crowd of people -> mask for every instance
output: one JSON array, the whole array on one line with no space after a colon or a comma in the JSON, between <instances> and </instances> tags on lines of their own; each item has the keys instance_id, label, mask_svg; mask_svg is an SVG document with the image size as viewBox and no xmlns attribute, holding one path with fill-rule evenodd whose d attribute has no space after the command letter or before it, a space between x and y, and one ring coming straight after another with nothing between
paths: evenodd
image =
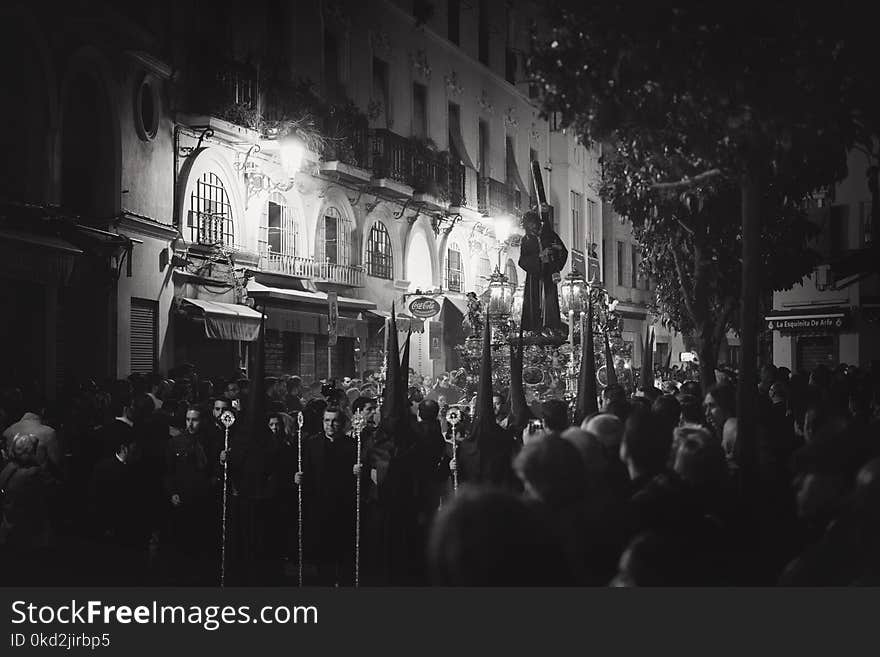
<instances>
[{"instance_id":1,"label":"crowd of people","mask_svg":"<svg viewBox=\"0 0 880 657\"><path fill-rule=\"evenodd\" d=\"M357 544L360 585L836 585L877 584L880 564L880 372L852 367L818 368L808 375L766 365L761 372L757 431L749 436L738 435L735 388L727 375L706 391L693 379L633 391L612 384L601 391L600 410L572 426L573 404L551 398L533 407L535 418L510 413L506 391L496 389L491 403L500 442L492 446L470 435L477 402L445 374L434 379L409 381L406 425L386 423L381 388L375 376L305 384L296 376L265 379L263 404L255 405L251 383L238 374L219 385L201 379L190 365L168 377L137 375L101 386L91 383L72 389L50 406L35 384L0 390L0 427L4 436L0 473L0 546L9 584L217 585L222 571L227 584L296 585L301 564L305 585L349 586L354 583ZM228 429L221 420L228 410L236 420ZM446 421L451 407L458 409L459 422Z\"/></svg>"}]
</instances>

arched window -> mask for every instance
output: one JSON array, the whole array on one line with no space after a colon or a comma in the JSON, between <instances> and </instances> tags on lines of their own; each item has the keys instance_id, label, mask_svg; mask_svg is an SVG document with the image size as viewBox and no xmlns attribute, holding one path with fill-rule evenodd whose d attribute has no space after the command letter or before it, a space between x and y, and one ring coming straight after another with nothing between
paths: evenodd
<instances>
[{"instance_id":1,"label":"arched window","mask_svg":"<svg viewBox=\"0 0 880 657\"><path fill-rule=\"evenodd\" d=\"M205 172L196 183L195 190L191 193L190 208L187 219L190 232L190 241L201 244L217 244L225 246L231 246L235 244L234 225L230 200L221 179L215 174L211 172Z\"/></svg>"},{"instance_id":2,"label":"arched window","mask_svg":"<svg viewBox=\"0 0 880 657\"><path fill-rule=\"evenodd\" d=\"M281 254L289 256L302 255L302 248L300 230L300 224L293 208L281 194L276 192L270 196L264 209L260 242L263 249L273 254Z\"/></svg>"},{"instance_id":3,"label":"arched window","mask_svg":"<svg viewBox=\"0 0 880 657\"><path fill-rule=\"evenodd\" d=\"M453 242L448 246L447 252L446 265L446 289L455 292L462 292L463 288L463 280L461 250L457 243Z\"/></svg>"},{"instance_id":4,"label":"arched window","mask_svg":"<svg viewBox=\"0 0 880 657\"><path fill-rule=\"evenodd\" d=\"M370 230L366 255L367 273L371 276L384 279L393 279L393 264L391 240L388 231L382 222L376 221Z\"/></svg>"},{"instance_id":5,"label":"arched window","mask_svg":"<svg viewBox=\"0 0 880 657\"><path fill-rule=\"evenodd\" d=\"M515 286L519 285L518 284L518 274L516 266L512 260L508 259L505 269L505 275L510 283Z\"/></svg>"},{"instance_id":6,"label":"arched window","mask_svg":"<svg viewBox=\"0 0 880 657\"><path fill-rule=\"evenodd\" d=\"M330 264L347 265L352 265L351 256L351 222L341 214L337 208L330 206L325 211L319 222L317 251L319 263L329 262Z\"/></svg>"},{"instance_id":7,"label":"arched window","mask_svg":"<svg viewBox=\"0 0 880 657\"><path fill-rule=\"evenodd\" d=\"M270 196L265 206L260 228L260 254L265 265L269 270L292 274L296 273L301 269L297 265L303 262L296 257L305 255L302 247L299 216L296 214L294 206L291 206L282 194L276 192Z\"/></svg>"}]
</instances>

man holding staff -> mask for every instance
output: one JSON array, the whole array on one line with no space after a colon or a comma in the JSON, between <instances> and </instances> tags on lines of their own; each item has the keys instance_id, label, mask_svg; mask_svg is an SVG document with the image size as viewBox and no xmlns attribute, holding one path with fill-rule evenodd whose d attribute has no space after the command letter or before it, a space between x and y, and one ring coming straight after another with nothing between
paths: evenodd
<instances>
[{"instance_id":1,"label":"man holding staff","mask_svg":"<svg viewBox=\"0 0 880 657\"><path fill-rule=\"evenodd\" d=\"M349 420L338 406L330 406L324 411L322 432L303 441L302 470L295 475L295 481L303 490L304 549L306 562L317 563L317 584L324 586L352 586L354 582L356 512L356 491L354 477L361 476L361 467L356 442L344 433Z\"/></svg>"}]
</instances>

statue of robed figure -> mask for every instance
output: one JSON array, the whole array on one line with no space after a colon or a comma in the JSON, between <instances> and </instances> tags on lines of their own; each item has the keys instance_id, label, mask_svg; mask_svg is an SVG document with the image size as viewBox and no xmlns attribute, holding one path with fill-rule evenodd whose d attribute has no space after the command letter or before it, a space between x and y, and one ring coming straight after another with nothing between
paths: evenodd
<instances>
[{"instance_id":1,"label":"statue of robed figure","mask_svg":"<svg viewBox=\"0 0 880 657\"><path fill-rule=\"evenodd\" d=\"M558 234L553 229L547 217L543 217L536 211L530 211L523 216L523 226L526 233L521 242L519 265L526 273L523 296L522 315L521 323L524 331L544 333L562 329L557 286L559 279L559 273L564 267L568 257L568 251Z\"/></svg>"}]
</instances>

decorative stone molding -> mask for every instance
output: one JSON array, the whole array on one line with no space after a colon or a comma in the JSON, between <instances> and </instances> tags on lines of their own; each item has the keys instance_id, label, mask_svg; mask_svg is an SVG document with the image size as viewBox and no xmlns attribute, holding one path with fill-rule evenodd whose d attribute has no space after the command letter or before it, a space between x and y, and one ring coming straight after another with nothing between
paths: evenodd
<instances>
[{"instance_id":1,"label":"decorative stone molding","mask_svg":"<svg viewBox=\"0 0 880 657\"><path fill-rule=\"evenodd\" d=\"M518 121L517 117L516 108L510 105L507 109L504 115L504 122L507 127L514 128L518 127Z\"/></svg>"},{"instance_id":2,"label":"decorative stone molding","mask_svg":"<svg viewBox=\"0 0 880 657\"><path fill-rule=\"evenodd\" d=\"M432 69L428 61L427 55L424 49L419 49L414 52L409 52L409 58L411 66L416 73L427 79L430 79L432 74Z\"/></svg>"},{"instance_id":3,"label":"decorative stone molding","mask_svg":"<svg viewBox=\"0 0 880 657\"><path fill-rule=\"evenodd\" d=\"M444 76L444 80L448 92L453 95L461 95L463 92L463 87L458 78L456 71L452 70L449 75Z\"/></svg>"},{"instance_id":4,"label":"decorative stone molding","mask_svg":"<svg viewBox=\"0 0 880 657\"><path fill-rule=\"evenodd\" d=\"M533 142L540 143L542 140L542 132L538 128L537 124L534 122L531 124L530 137Z\"/></svg>"},{"instance_id":5,"label":"decorative stone molding","mask_svg":"<svg viewBox=\"0 0 880 657\"><path fill-rule=\"evenodd\" d=\"M483 89L480 96L477 99L477 103L481 110L490 114L494 112L494 106L491 102L487 91Z\"/></svg>"}]
</instances>

